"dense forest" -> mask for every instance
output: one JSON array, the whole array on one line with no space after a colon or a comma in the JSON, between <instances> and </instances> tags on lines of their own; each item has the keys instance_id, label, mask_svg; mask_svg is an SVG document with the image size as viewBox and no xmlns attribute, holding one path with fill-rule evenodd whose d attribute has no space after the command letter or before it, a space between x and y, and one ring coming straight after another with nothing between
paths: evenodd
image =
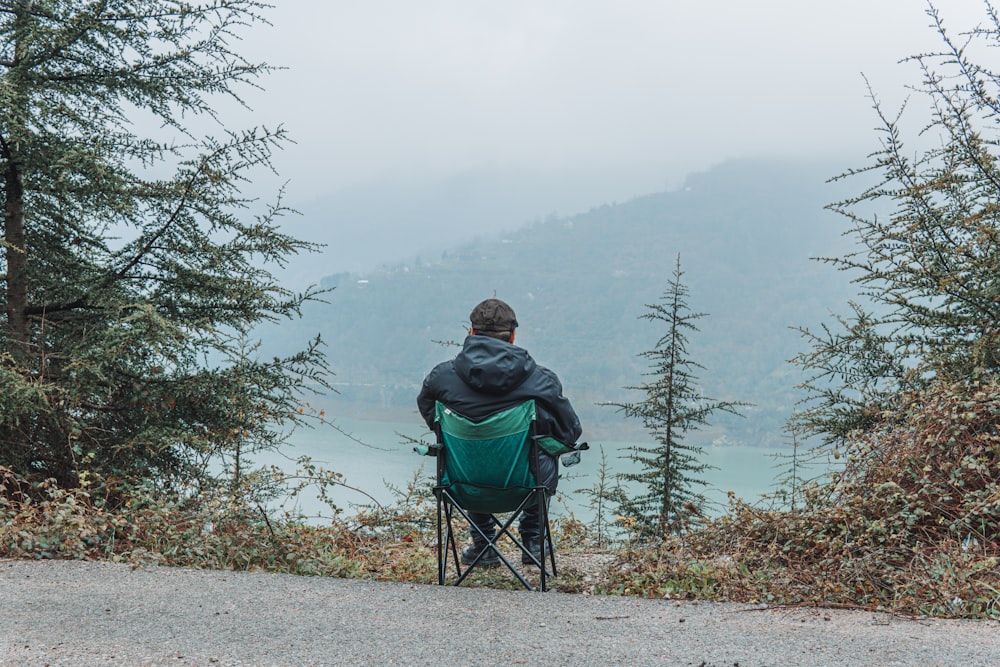
<instances>
[{"instance_id":1,"label":"dense forest","mask_svg":"<svg viewBox=\"0 0 1000 667\"><path fill-rule=\"evenodd\" d=\"M798 370L786 362L803 347L795 327L815 324L843 305L851 293L848 277L811 258L838 254L846 247L835 217L823 207L839 195L828 179L839 171L837 164L774 159L733 161L692 176L676 191L647 195L623 203L602 205L579 215L540 220L487 237L441 249L440 255L403 258L365 273L338 273L323 278L324 286L333 288L324 304L307 304L303 319L264 331L266 348L281 351L281 343L319 330L325 342L339 392L323 405L333 414L352 414L378 419L409 419L413 413L413 399L426 370L453 353L439 342L461 341L471 306L493 293L514 305L521 324L517 342L530 350L537 361L558 371L590 434L629 427L613 409L597 405L628 398L622 387L635 385L646 369L639 353L654 344L659 333L639 318L646 305L663 294L678 254L686 270L692 310L707 314L691 344L691 357L706 368L700 377L706 395L752 403L744 419L722 416L703 440L767 446L782 441L782 426L797 400Z\"/></svg>"}]
</instances>

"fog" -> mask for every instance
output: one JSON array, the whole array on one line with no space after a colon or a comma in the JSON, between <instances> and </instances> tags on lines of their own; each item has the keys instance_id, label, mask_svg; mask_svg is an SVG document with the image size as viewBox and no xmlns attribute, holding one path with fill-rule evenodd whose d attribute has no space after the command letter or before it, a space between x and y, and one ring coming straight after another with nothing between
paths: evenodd
<instances>
[{"instance_id":1,"label":"fog","mask_svg":"<svg viewBox=\"0 0 1000 667\"><path fill-rule=\"evenodd\" d=\"M489 3L464 0L332 2L282 0L267 15L272 24L247 33L242 49L250 58L285 67L262 81L263 90L245 94L253 113L233 112L231 121L286 126L295 142L276 158L281 181L288 180L288 203L304 213L287 224L294 234L329 245L323 255L297 262L286 278L297 283L340 270L357 270L554 214L569 215L602 204L677 187L687 175L734 158L758 156L833 157L855 167L877 146L876 120L865 79L889 108L898 106L921 77L915 66L900 59L940 45L920 0L781 0L692 2L567 0ZM987 19L979 0L939 2L945 23L955 34Z\"/></svg>"}]
</instances>

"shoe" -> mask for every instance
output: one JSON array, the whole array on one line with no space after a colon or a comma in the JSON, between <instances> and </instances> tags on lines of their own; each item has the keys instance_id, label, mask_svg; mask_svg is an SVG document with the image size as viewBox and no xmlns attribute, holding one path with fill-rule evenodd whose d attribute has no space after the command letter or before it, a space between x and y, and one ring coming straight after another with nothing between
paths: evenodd
<instances>
[{"instance_id":1,"label":"shoe","mask_svg":"<svg viewBox=\"0 0 1000 667\"><path fill-rule=\"evenodd\" d=\"M544 559L548 554L548 549L545 549L543 556L542 541L540 538L526 538L522 537L522 541L527 550L530 554L522 552L521 560L522 564L531 565L537 564L531 557L532 555L539 562L544 563Z\"/></svg>"},{"instance_id":2,"label":"shoe","mask_svg":"<svg viewBox=\"0 0 1000 667\"><path fill-rule=\"evenodd\" d=\"M481 551L486 547L486 543L478 543L474 543L463 548L461 552L461 561L463 565L471 565ZM500 558L494 549L490 548L476 563L477 566L484 567L496 567L500 565Z\"/></svg>"}]
</instances>

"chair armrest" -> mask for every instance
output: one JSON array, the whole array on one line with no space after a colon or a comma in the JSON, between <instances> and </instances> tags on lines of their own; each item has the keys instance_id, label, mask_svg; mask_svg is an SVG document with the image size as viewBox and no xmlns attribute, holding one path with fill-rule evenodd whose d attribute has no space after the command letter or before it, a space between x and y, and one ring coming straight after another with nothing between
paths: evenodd
<instances>
[{"instance_id":1,"label":"chair armrest","mask_svg":"<svg viewBox=\"0 0 1000 667\"><path fill-rule=\"evenodd\" d=\"M413 447L413 451L421 455L430 456L437 456L442 449L441 444L434 444L432 445L420 445Z\"/></svg>"},{"instance_id":2,"label":"chair armrest","mask_svg":"<svg viewBox=\"0 0 1000 667\"><path fill-rule=\"evenodd\" d=\"M557 456L568 453L583 451L589 449L589 444L585 442L567 445L549 436L541 436L537 438L537 443L540 449L550 455Z\"/></svg>"}]
</instances>

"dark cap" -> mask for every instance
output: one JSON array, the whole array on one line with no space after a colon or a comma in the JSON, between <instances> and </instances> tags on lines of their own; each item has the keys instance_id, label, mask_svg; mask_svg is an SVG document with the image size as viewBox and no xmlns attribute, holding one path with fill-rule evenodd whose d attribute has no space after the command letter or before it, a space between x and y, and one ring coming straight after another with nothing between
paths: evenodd
<instances>
[{"instance_id":1,"label":"dark cap","mask_svg":"<svg viewBox=\"0 0 1000 667\"><path fill-rule=\"evenodd\" d=\"M470 313L470 321L474 329L482 332L499 333L513 331L518 325L514 311L507 303L498 299L493 298L482 301Z\"/></svg>"}]
</instances>

